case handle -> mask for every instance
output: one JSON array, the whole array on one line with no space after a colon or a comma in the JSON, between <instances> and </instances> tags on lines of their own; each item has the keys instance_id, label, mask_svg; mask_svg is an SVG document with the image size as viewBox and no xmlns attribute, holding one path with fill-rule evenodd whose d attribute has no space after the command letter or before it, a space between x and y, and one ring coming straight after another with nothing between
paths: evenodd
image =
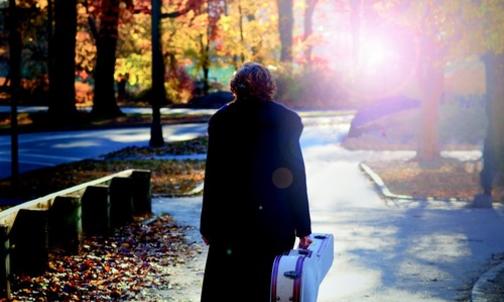
<instances>
[{"instance_id":1,"label":"case handle","mask_svg":"<svg viewBox=\"0 0 504 302\"><path fill-rule=\"evenodd\" d=\"M299 278L299 274L295 271L286 271L285 273L284 271L284 276L291 279L295 279Z\"/></svg>"}]
</instances>

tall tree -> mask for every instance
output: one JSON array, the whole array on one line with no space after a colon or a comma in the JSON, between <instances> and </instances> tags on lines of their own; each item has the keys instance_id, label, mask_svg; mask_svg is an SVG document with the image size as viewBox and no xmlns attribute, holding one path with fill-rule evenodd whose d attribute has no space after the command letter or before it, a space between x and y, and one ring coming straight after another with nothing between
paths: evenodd
<instances>
[{"instance_id":1,"label":"tall tree","mask_svg":"<svg viewBox=\"0 0 504 302\"><path fill-rule=\"evenodd\" d=\"M477 13L472 15L476 19L471 21L479 25L479 30L473 30L473 44L477 44L481 45L479 51L483 52L483 60L485 64L486 76L486 111L488 119L488 123L483 153L483 162L484 166L481 175L481 184L484 192L487 196L491 195L495 176L498 174L504 175L504 120L502 117L504 114L504 87L503 83L504 75L504 29L502 26L502 21L504 17L504 0L483 0L477 3L472 3L474 7L472 11Z\"/></svg>"},{"instance_id":2,"label":"tall tree","mask_svg":"<svg viewBox=\"0 0 504 302\"><path fill-rule=\"evenodd\" d=\"M418 143L417 155L417 159L423 162L434 162L440 158L439 133L438 134L439 116L438 118L439 106L443 95L444 87L444 65L438 63L442 60L440 56L440 50L437 45L432 36L423 36L420 42L421 51L420 52L420 68L417 70L419 83L422 93L420 129L420 139Z\"/></svg>"},{"instance_id":3,"label":"tall tree","mask_svg":"<svg viewBox=\"0 0 504 302\"><path fill-rule=\"evenodd\" d=\"M504 112L504 86L502 82L504 75L504 29L502 22L504 15L504 0L458 1L435 1L379 0L386 5L381 8L396 6L396 12L388 15L395 19L402 18L403 24L413 25L419 38L421 54L419 71L421 86L425 92L422 108L422 124L423 132L421 138L424 145L420 144L419 156L429 159L439 156L437 142L437 107L443 91L443 69L447 61L460 59L472 55L479 55L483 57L486 69L486 92L488 123L483 155L484 159L484 168L481 174L481 183L485 194L490 195L492 190L492 182L497 172L504 173L504 120L502 116ZM416 10L421 13L413 14L403 13Z\"/></svg>"},{"instance_id":4,"label":"tall tree","mask_svg":"<svg viewBox=\"0 0 504 302\"><path fill-rule=\"evenodd\" d=\"M47 22L46 26L47 30L47 71L49 83L52 83L54 80L54 64L53 45L53 41L54 37L53 33L54 27L54 17L53 6L54 0L47 0ZM49 100L54 96L50 95L55 91L51 88L49 91Z\"/></svg>"},{"instance_id":5,"label":"tall tree","mask_svg":"<svg viewBox=\"0 0 504 302\"><path fill-rule=\"evenodd\" d=\"M487 97L489 109L488 111L489 117L489 124L487 132L487 136L490 140L492 151L495 155L497 160L493 162L495 170L504 173L504 90L503 82L504 76L504 52L498 52L496 53L490 52L486 55L487 83Z\"/></svg>"},{"instance_id":6,"label":"tall tree","mask_svg":"<svg viewBox=\"0 0 504 302\"><path fill-rule=\"evenodd\" d=\"M10 90L11 112L11 176L13 187L17 186L17 182L19 175L18 139L17 114L17 103L20 89L21 55L21 37L18 24L18 11L15 0L9 0L9 17L8 21L9 29L9 58Z\"/></svg>"},{"instance_id":7,"label":"tall tree","mask_svg":"<svg viewBox=\"0 0 504 302\"><path fill-rule=\"evenodd\" d=\"M201 62L203 73L203 94L208 96L209 88L209 74L211 65L212 53L214 48L211 44L215 41L218 33L218 27L217 27L219 20L225 11L225 3L220 0L207 0L206 10L207 22L207 27L206 34L200 36L200 40Z\"/></svg>"},{"instance_id":8,"label":"tall tree","mask_svg":"<svg viewBox=\"0 0 504 302\"><path fill-rule=\"evenodd\" d=\"M500 161L498 161L497 153L501 150L504 150L501 137L504 132L504 127L500 121L504 112L504 108L500 108L504 102L502 88L500 97L497 92L502 85L499 83L504 75L504 54L497 55L489 53L484 56L486 85L486 91L485 106L488 122L483 149L483 168L480 175L480 183L484 194L488 196L492 196L494 178L498 171L504 169L497 167L498 163L502 161L503 154L500 155ZM499 75L498 69L494 68L495 65L501 65L500 76Z\"/></svg>"},{"instance_id":9,"label":"tall tree","mask_svg":"<svg viewBox=\"0 0 504 302\"><path fill-rule=\"evenodd\" d=\"M502 82L504 75L504 28L501 23L504 18L504 0L458 1L454 0L444 1L419 0L414 2L405 0L379 0L387 5L391 4L397 8L396 13L389 14L395 19L402 14L402 24L409 24L414 28L418 38L420 50L420 57L418 71L421 87L424 92L422 108L422 130L418 156L422 159L430 159L439 157L439 147L437 143L437 117L438 105L444 90L444 81L443 70L449 60L455 61L476 55L481 56L484 60L486 71L486 92L488 123L483 155L484 159L484 168L481 174L481 183L485 194L491 194L493 178L498 171L504 172L504 121L501 117L504 113L504 86Z\"/></svg>"},{"instance_id":10,"label":"tall tree","mask_svg":"<svg viewBox=\"0 0 504 302\"><path fill-rule=\"evenodd\" d=\"M116 103L114 84L115 84L114 78L116 59L116 50L118 35L119 11L120 0L101 0L101 7L100 27L96 39L97 54L94 75L95 84L92 114L101 117L115 117L123 114Z\"/></svg>"},{"instance_id":11,"label":"tall tree","mask_svg":"<svg viewBox=\"0 0 504 302\"><path fill-rule=\"evenodd\" d=\"M243 45L245 41L244 36L244 18L243 9L242 5L241 0L238 0L238 17L239 23L238 21L239 29L240 43ZM245 63L245 56L243 52L244 51L242 51L239 56L241 65L241 64ZM238 69L238 65L239 64L235 63L235 69ZM236 61L238 57L236 55L234 58L235 62Z\"/></svg>"},{"instance_id":12,"label":"tall tree","mask_svg":"<svg viewBox=\"0 0 504 302\"><path fill-rule=\"evenodd\" d=\"M152 58L152 77L151 100L153 116L152 115L150 146L153 147L159 147L165 144L164 143L161 121L160 108L162 104L166 103L166 90L164 85L165 73L165 67L161 39L161 20L165 18L176 18L186 14L190 11L195 9L201 5L200 1L194 0L188 0L184 7L176 11L167 13L163 13L161 8L162 0L152 0L151 5L152 9L151 26Z\"/></svg>"},{"instance_id":13,"label":"tall tree","mask_svg":"<svg viewBox=\"0 0 504 302\"><path fill-rule=\"evenodd\" d=\"M152 118L150 144L151 147L159 147L164 145L164 141L161 122L160 111L161 104L166 103L166 92L164 84L165 67L162 53L161 36L160 29L161 31L161 18L162 14L161 9L161 0L152 0L152 24L151 22L152 30L152 77L151 100L152 110L153 114Z\"/></svg>"},{"instance_id":14,"label":"tall tree","mask_svg":"<svg viewBox=\"0 0 504 302\"><path fill-rule=\"evenodd\" d=\"M312 55L312 50L313 48L310 42L308 41L311 36L313 32L313 15L315 11L316 3L317 5L318 0L305 0L304 24L304 28L303 39L305 43L305 51L304 53L306 64L310 66Z\"/></svg>"},{"instance_id":15,"label":"tall tree","mask_svg":"<svg viewBox=\"0 0 504 302\"><path fill-rule=\"evenodd\" d=\"M203 73L203 95L208 95L209 89L209 82L210 62L211 64L210 57L210 40L208 32L206 35L200 35L200 51L201 65Z\"/></svg>"},{"instance_id":16,"label":"tall tree","mask_svg":"<svg viewBox=\"0 0 504 302\"><path fill-rule=\"evenodd\" d=\"M278 18L278 27L280 38L281 46L280 61L282 62L291 63L293 59L292 49L293 41L293 28L294 24L293 5L293 0L277 0Z\"/></svg>"},{"instance_id":17,"label":"tall tree","mask_svg":"<svg viewBox=\"0 0 504 302\"><path fill-rule=\"evenodd\" d=\"M374 0L381 12L387 11L385 18L398 25L408 29L415 38L419 57L416 63L416 74L422 101L418 136L417 159L422 162L436 163L440 156L438 125L438 115L439 105L444 93L444 70L449 59L454 58L451 52L461 38L454 29L455 24L459 23L460 14L458 10L451 7L462 2L454 1L440 2L428 0L421 0L413 2L404 0Z\"/></svg>"},{"instance_id":18,"label":"tall tree","mask_svg":"<svg viewBox=\"0 0 504 302\"><path fill-rule=\"evenodd\" d=\"M59 122L71 122L75 117L77 112L75 104L75 52L77 21L76 0L55 0L54 5L54 10L55 26L53 42L51 48L54 56L53 77L50 85L51 97L49 105L49 111Z\"/></svg>"}]
</instances>

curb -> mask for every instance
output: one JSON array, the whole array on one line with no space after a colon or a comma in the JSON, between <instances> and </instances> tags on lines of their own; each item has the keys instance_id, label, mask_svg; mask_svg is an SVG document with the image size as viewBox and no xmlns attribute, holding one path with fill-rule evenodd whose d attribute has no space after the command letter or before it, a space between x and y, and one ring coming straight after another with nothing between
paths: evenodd
<instances>
[{"instance_id":1,"label":"curb","mask_svg":"<svg viewBox=\"0 0 504 302\"><path fill-rule=\"evenodd\" d=\"M197 195L203 192L204 186L204 182L200 182L198 185L193 188L190 192L186 193L189 196Z\"/></svg>"},{"instance_id":2,"label":"curb","mask_svg":"<svg viewBox=\"0 0 504 302\"><path fill-rule=\"evenodd\" d=\"M204 189L204 182L202 181L196 185L193 189L188 192L179 194L156 194L153 196L158 197L178 198L189 197L194 197L198 195L202 194L202 193Z\"/></svg>"},{"instance_id":3,"label":"curb","mask_svg":"<svg viewBox=\"0 0 504 302\"><path fill-rule=\"evenodd\" d=\"M434 201L457 202L462 202L471 203L472 200L461 199L457 198L438 198L430 196L422 196L402 195L393 193L388 189L383 181L380 176L369 167L369 166L362 162L360 162L359 167L374 184L377 189L382 196L388 199L394 199L422 201Z\"/></svg>"},{"instance_id":4,"label":"curb","mask_svg":"<svg viewBox=\"0 0 504 302\"><path fill-rule=\"evenodd\" d=\"M480 276L474 285L471 291L471 300L469 301L476 302L487 302L498 301L493 299L492 294L492 287L496 285L495 279L500 273L504 272L504 262L502 262L495 266L484 273Z\"/></svg>"}]
</instances>

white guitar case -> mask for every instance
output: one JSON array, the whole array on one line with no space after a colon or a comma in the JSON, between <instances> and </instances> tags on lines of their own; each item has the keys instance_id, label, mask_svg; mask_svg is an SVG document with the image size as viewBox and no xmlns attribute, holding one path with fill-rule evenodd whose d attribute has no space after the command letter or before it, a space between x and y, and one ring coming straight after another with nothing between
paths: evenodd
<instances>
[{"instance_id":1,"label":"white guitar case","mask_svg":"<svg viewBox=\"0 0 504 302\"><path fill-rule=\"evenodd\" d=\"M330 234L312 234L309 238L313 241L307 249L294 249L285 255L280 255L276 257L273 264L271 282L271 302L316 302L320 284L329 270L333 262L334 252L334 237Z\"/></svg>"}]
</instances>

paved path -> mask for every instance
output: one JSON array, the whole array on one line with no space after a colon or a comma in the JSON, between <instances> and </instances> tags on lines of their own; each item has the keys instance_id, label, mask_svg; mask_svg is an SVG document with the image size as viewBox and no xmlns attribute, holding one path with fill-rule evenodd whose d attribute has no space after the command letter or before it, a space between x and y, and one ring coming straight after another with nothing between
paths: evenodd
<instances>
[{"instance_id":1,"label":"paved path","mask_svg":"<svg viewBox=\"0 0 504 302\"><path fill-rule=\"evenodd\" d=\"M125 147L134 145L141 146L148 144L150 136L150 128L144 127L139 128L94 130L84 131L44 132L19 135L20 146L20 166L21 172L27 171L35 169L88 158L95 158L106 153L114 151ZM206 124L184 124L180 125L167 125L162 128L166 142L173 141L187 140L205 134L207 130ZM10 174L10 136L6 135L0 135L0 178L8 177Z\"/></svg>"},{"instance_id":2,"label":"paved path","mask_svg":"<svg viewBox=\"0 0 504 302\"><path fill-rule=\"evenodd\" d=\"M378 197L371 184L358 168L358 162L365 159L396 158L412 158L414 152L349 152L339 146L340 137L349 129L345 122L338 125L306 127L302 139L308 177L308 186L314 231L334 233L335 239L335 260L332 268L320 289L319 302L352 301L467 301L472 284L485 269L492 254L504 251L504 212L500 209L469 209L462 203L426 202L385 202ZM201 197L176 199L160 198L154 201L154 212L171 212L179 222L197 227ZM195 261L184 273L185 279L179 282L190 287L187 291L170 293L175 301L179 297L184 297L191 301L198 301L205 253L201 259ZM459 157L470 157L475 155L462 153L449 155ZM196 228L190 238L195 236Z\"/></svg>"},{"instance_id":3,"label":"paved path","mask_svg":"<svg viewBox=\"0 0 504 302\"><path fill-rule=\"evenodd\" d=\"M161 108L160 112L163 115L173 115L177 114L196 115L211 115L217 111L214 109L201 109L179 108ZM121 107L121 111L126 114L152 114L152 109L148 107ZM18 106L18 113L33 113L48 110L48 106ZM11 113L11 106L0 105L0 113ZM86 107L82 108L79 108L79 110L89 112L91 111L91 107Z\"/></svg>"}]
</instances>

